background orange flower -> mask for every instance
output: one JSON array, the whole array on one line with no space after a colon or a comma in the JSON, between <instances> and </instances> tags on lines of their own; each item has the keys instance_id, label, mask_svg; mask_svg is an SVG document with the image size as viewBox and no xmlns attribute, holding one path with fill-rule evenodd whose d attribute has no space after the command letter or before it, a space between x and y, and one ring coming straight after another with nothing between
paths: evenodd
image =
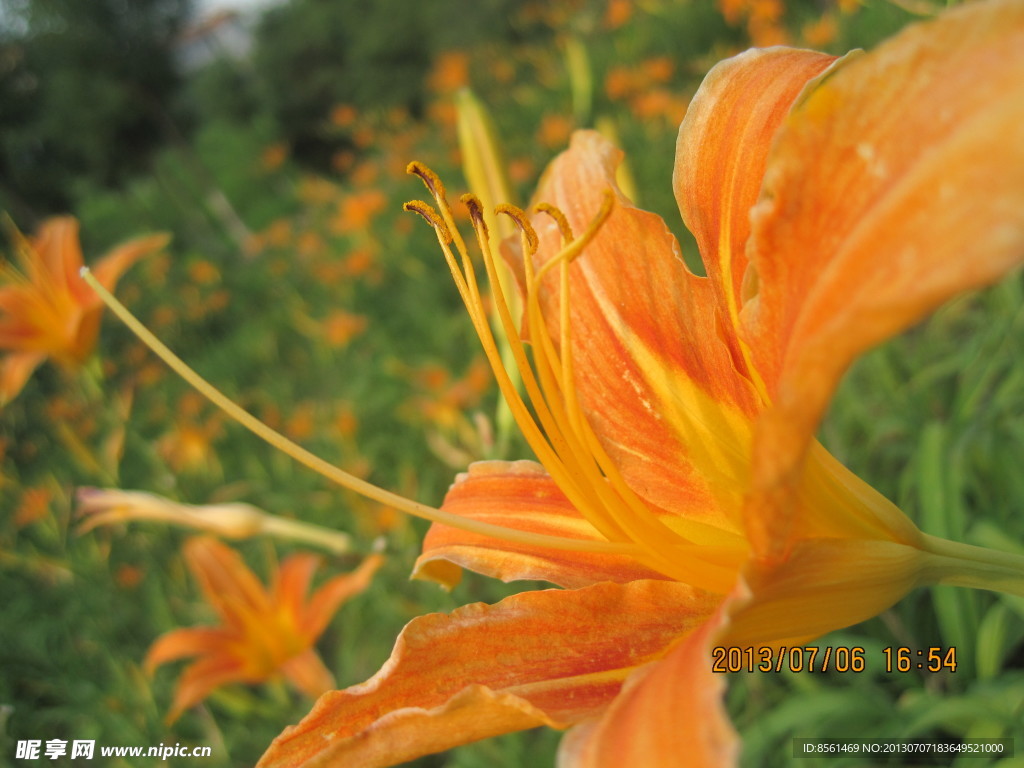
<instances>
[{"instance_id":1,"label":"background orange flower","mask_svg":"<svg viewBox=\"0 0 1024 768\"><path fill-rule=\"evenodd\" d=\"M78 235L78 222L72 217L58 217L46 220L32 240L15 235L15 247L21 271L8 264L0 265L0 350L7 351L0 366L0 405L13 399L21 390L35 368L48 357L68 368L79 367L91 354L97 341L102 303L97 295L82 280L79 274L83 261ZM167 235L150 235L121 245L99 260L92 269L100 283L112 290L124 271L140 258L163 248L168 242Z\"/></svg>"},{"instance_id":2,"label":"background orange flower","mask_svg":"<svg viewBox=\"0 0 1024 768\"><path fill-rule=\"evenodd\" d=\"M291 554L272 575L269 588L265 588L236 552L210 536L190 539L184 547L184 556L206 599L221 619L220 626L174 630L160 637L148 651L144 665L152 673L159 665L185 657L198 657L181 674L167 721L174 721L186 709L203 700L213 689L231 682L257 683L282 676L308 696L315 697L333 688L334 678L312 646L342 604L368 587L383 558L371 554L354 572L333 577L309 595L311 579L321 560L310 553Z\"/></svg>"}]
</instances>

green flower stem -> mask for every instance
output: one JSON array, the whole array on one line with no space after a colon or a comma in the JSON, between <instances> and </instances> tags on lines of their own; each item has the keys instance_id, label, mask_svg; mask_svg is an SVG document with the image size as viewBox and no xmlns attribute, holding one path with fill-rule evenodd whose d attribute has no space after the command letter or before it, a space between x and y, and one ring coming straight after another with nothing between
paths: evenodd
<instances>
[{"instance_id":1,"label":"green flower stem","mask_svg":"<svg viewBox=\"0 0 1024 768\"><path fill-rule=\"evenodd\" d=\"M1024 597L1024 555L986 548L948 540L924 534L924 550L930 557L924 573L926 583L968 587L996 591Z\"/></svg>"}]
</instances>

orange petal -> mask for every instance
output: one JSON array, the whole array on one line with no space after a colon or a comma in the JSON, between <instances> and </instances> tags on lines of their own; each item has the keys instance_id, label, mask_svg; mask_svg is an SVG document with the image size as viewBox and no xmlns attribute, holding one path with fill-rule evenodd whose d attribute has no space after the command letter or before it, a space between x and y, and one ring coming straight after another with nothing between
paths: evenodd
<instances>
[{"instance_id":1,"label":"orange petal","mask_svg":"<svg viewBox=\"0 0 1024 768\"><path fill-rule=\"evenodd\" d=\"M315 699L334 688L336 684L334 676L326 667L317 652L310 648L284 662L281 666L281 670L285 677L299 690L309 697Z\"/></svg>"},{"instance_id":2,"label":"orange petal","mask_svg":"<svg viewBox=\"0 0 1024 768\"><path fill-rule=\"evenodd\" d=\"M714 290L707 279L692 275L681 260L677 241L657 216L632 207L622 196L592 242L570 266L571 337L576 389L588 419L630 487L653 506L729 530L739 527L740 492L746 483L751 419L756 410L756 397L748 381L738 374L728 345L720 342L720 324L716 318ZM535 198L561 208L575 232L582 233L598 213L606 189L616 190L615 177L622 153L596 132L576 132L569 150L552 161ZM558 275L554 269L541 292L542 309L554 342L558 344ZM533 220L541 241L538 259L541 264L561 250L559 230L547 216Z\"/></svg>"},{"instance_id":3,"label":"orange petal","mask_svg":"<svg viewBox=\"0 0 1024 768\"><path fill-rule=\"evenodd\" d=\"M222 653L228 649L233 640L232 635L222 629L201 627L172 630L162 635L149 647L144 663L145 670L150 674L159 666L168 662L192 656Z\"/></svg>"},{"instance_id":4,"label":"orange petal","mask_svg":"<svg viewBox=\"0 0 1024 768\"><path fill-rule=\"evenodd\" d=\"M79 222L72 216L59 216L50 218L44 221L31 241L31 247L38 258L31 261L23 260L22 266L27 277L33 283L61 293L66 293L69 286L79 281L78 272L83 263L79 237Z\"/></svg>"},{"instance_id":5,"label":"orange petal","mask_svg":"<svg viewBox=\"0 0 1024 768\"><path fill-rule=\"evenodd\" d=\"M378 554L372 554L366 558L354 572L339 575L329 580L316 590L300 615L300 629L306 636L316 638L322 633L331 619L343 603L366 590L370 584L375 573L384 562L384 558Z\"/></svg>"},{"instance_id":6,"label":"orange petal","mask_svg":"<svg viewBox=\"0 0 1024 768\"><path fill-rule=\"evenodd\" d=\"M21 391L34 371L45 359L45 355L30 353L16 353L12 352L5 355L0 364L0 407L14 399Z\"/></svg>"},{"instance_id":7,"label":"orange petal","mask_svg":"<svg viewBox=\"0 0 1024 768\"><path fill-rule=\"evenodd\" d=\"M786 499L783 488L794 480L801 458L843 372L861 352L913 324L954 294L995 281L1021 262L1024 249L1024 6L1018 0L970 3L927 23L913 26L875 50L844 65L801 99L781 129L767 168L762 198L752 213L751 255L761 290L742 310L743 331L775 405L759 437L755 455L755 498L750 510L753 540L764 548Z\"/></svg>"},{"instance_id":8,"label":"orange petal","mask_svg":"<svg viewBox=\"0 0 1024 768\"><path fill-rule=\"evenodd\" d=\"M225 620L230 622L237 618L239 610L266 615L272 612L270 601L264 587L236 552L212 537L193 537L187 541L184 547L185 560L198 582L207 600Z\"/></svg>"},{"instance_id":9,"label":"orange petal","mask_svg":"<svg viewBox=\"0 0 1024 768\"><path fill-rule=\"evenodd\" d=\"M745 249L750 230L748 211L757 200L768 153L777 130L804 86L834 62L834 57L811 51L778 47L749 50L714 66L691 101L678 133L673 184L679 209L689 230L694 234L709 277L716 290L719 308L729 326L736 328L744 275L747 267Z\"/></svg>"},{"instance_id":10,"label":"orange petal","mask_svg":"<svg viewBox=\"0 0 1024 768\"><path fill-rule=\"evenodd\" d=\"M563 740L559 752L559 766L566 768L619 768L623 766L643 766L647 768L728 768L737 764L740 743L721 701L726 681L723 675L712 672L711 647L720 644L719 638L728 621L728 613L747 600L747 592L741 585L734 592L707 621L663 658L638 671L626 682L620 695L601 717L572 729Z\"/></svg>"},{"instance_id":11,"label":"orange petal","mask_svg":"<svg viewBox=\"0 0 1024 768\"><path fill-rule=\"evenodd\" d=\"M165 719L168 724L174 722L187 709L203 700L216 688L231 682L251 682L239 660L229 656L218 655L204 658L188 666L182 674L177 684L171 709Z\"/></svg>"},{"instance_id":12,"label":"orange petal","mask_svg":"<svg viewBox=\"0 0 1024 768\"><path fill-rule=\"evenodd\" d=\"M466 686L440 706L430 708L408 707L388 713L360 733L359 738L339 741L324 741L315 755L308 755L299 747L288 741L289 731L278 737L258 764L258 768L281 768L306 765L308 760L316 759L316 765L336 765L351 768L372 768L397 765L424 755L444 751L450 747L542 725L561 727L558 723L519 697L508 693L497 693L482 686Z\"/></svg>"},{"instance_id":13,"label":"orange petal","mask_svg":"<svg viewBox=\"0 0 1024 768\"><path fill-rule=\"evenodd\" d=\"M97 280L111 292L122 274L137 261L141 258L165 248L170 239L169 235L161 233L137 238L118 246L96 262L92 269ZM78 288L79 295L84 297L84 302L96 304L101 303L93 290L79 278L76 269L74 285Z\"/></svg>"},{"instance_id":14,"label":"orange petal","mask_svg":"<svg viewBox=\"0 0 1024 768\"><path fill-rule=\"evenodd\" d=\"M506 542L435 523L429 530L413 574L414 578L432 579L450 589L460 582L462 568L506 581L521 580L543 580L569 588L577 588L603 581L623 583L635 580L665 577L625 556L571 551ZM443 509L467 518L530 532L584 540L605 541L569 502L540 465L531 461L503 462L477 462L470 466L468 473L460 475L445 497Z\"/></svg>"},{"instance_id":15,"label":"orange petal","mask_svg":"<svg viewBox=\"0 0 1024 768\"><path fill-rule=\"evenodd\" d=\"M289 556L282 562L272 578L271 586L272 602L282 612L296 618L301 616L313 576L322 561L319 556L306 552L300 552Z\"/></svg>"},{"instance_id":16,"label":"orange petal","mask_svg":"<svg viewBox=\"0 0 1024 768\"><path fill-rule=\"evenodd\" d=\"M50 296L41 292L36 285L24 283L0 286L0 348L18 351L40 351L48 353L63 346L68 331L63 327L64 318L54 319L59 310Z\"/></svg>"},{"instance_id":17,"label":"orange petal","mask_svg":"<svg viewBox=\"0 0 1024 768\"><path fill-rule=\"evenodd\" d=\"M390 659L376 676L364 684L322 696L306 719L280 736L264 757L261 766L299 765L315 758L338 765L382 765L542 722L562 726L596 714L615 696L625 675L633 668L661 655L669 644L699 625L721 600L673 582L651 580L622 585L604 583L574 591L552 590L517 594L493 606L472 604L447 615L433 614L416 618L403 630ZM387 746L392 756L386 763L363 752L363 742ZM480 726L474 726L467 702L479 707Z\"/></svg>"}]
</instances>

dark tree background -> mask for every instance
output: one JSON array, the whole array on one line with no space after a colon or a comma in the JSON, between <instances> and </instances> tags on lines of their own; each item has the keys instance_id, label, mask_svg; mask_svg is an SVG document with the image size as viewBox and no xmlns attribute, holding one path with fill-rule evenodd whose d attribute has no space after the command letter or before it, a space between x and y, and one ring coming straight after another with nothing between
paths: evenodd
<instances>
[{"instance_id":1,"label":"dark tree background","mask_svg":"<svg viewBox=\"0 0 1024 768\"><path fill-rule=\"evenodd\" d=\"M152 154L167 139L180 115L171 114L181 83L174 62L174 42L191 16L192 0L3 0L0 33L0 194L4 205L25 227L46 214L68 210L74 197L74 186L85 182L111 189L145 168Z\"/></svg>"},{"instance_id":2,"label":"dark tree background","mask_svg":"<svg viewBox=\"0 0 1024 768\"><path fill-rule=\"evenodd\" d=\"M199 187L210 188L212 159L201 150L212 134L237 134L241 147L257 125L260 141L271 139L288 146L291 159L314 171L331 173L331 159L340 149L351 149L349 136L328 123L332 107L349 103L360 109L402 107L414 120L422 114L425 79L438 52L488 40L499 46L524 35L550 34L542 28L524 30L515 0L433 0L429 3L410 3L406 0L292 0L271 7L257 19L244 20L252 49L242 56L222 56L198 70L183 71L181 57L191 25L198 21L194 0L0 0L0 205L27 231L48 214L80 211L83 203L126 188L134 180L160 174L160 167L186 165Z\"/></svg>"}]
</instances>

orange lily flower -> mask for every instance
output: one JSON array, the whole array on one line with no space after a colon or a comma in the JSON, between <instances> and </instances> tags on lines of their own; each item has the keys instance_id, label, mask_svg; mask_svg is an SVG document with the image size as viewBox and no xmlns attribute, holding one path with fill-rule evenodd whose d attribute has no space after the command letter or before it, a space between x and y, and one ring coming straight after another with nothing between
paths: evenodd
<instances>
[{"instance_id":1,"label":"orange lily flower","mask_svg":"<svg viewBox=\"0 0 1024 768\"><path fill-rule=\"evenodd\" d=\"M19 238L16 245L21 271L8 264L0 264L0 348L7 352L0 364L0 406L12 400L21 390L34 370L48 357L68 368L78 368L91 354L97 341L102 302L80 277L83 260L78 234L79 223L72 217L55 217L44 222L32 240ZM163 248L169 239L166 235L158 234L135 239L116 248L97 262L92 271L103 286L112 289L125 270L141 257Z\"/></svg>"},{"instance_id":2,"label":"orange lily flower","mask_svg":"<svg viewBox=\"0 0 1024 768\"><path fill-rule=\"evenodd\" d=\"M542 725L569 729L558 758L564 766L728 766L736 764L739 744L721 702L722 679L711 672L711 646L789 647L878 614L918 585L942 583L1024 592L1023 559L931 537L827 453L813 435L843 372L861 352L910 326L954 294L991 283L1022 262L1024 250L1024 7L1018 0L972 3L905 31L871 53L842 59L789 48L752 50L716 66L696 94L680 130L673 185L682 215L698 242L708 277L690 274L667 227L654 215L634 208L615 186L620 153L596 133L580 131L543 177L536 198L546 202L534 218L504 206L524 234L515 264L525 301L523 335L533 345L532 367L498 290L494 298L533 409L527 409L502 365L469 257L437 176L415 163L435 202L407 204L434 227L504 394L540 462L478 463L457 479L441 508L456 521L431 527L416 574L452 586L464 567L502 580L543 579L563 589L523 592L500 602L414 619L402 632L389 662L367 683L323 695L306 719L282 733L262 759L261 768L307 765L384 766L505 732ZM494 261L480 204L466 197L493 290Z\"/></svg>"},{"instance_id":3,"label":"orange lily flower","mask_svg":"<svg viewBox=\"0 0 1024 768\"><path fill-rule=\"evenodd\" d=\"M342 603L366 590L383 557L371 554L355 571L332 578L307 597L310 583L321 558L305 552L289 556L274 573L268 591L235 551L211 537L194 537L184 547L184 556L206 599L221 618L221 626L172 630L158 638L147 653L145 666L150 675L160 664L186 657L200 657L186 668L177 684L173 704L166 720L171 723L187 709L205 699L213 689L231 682L258 683L284 675L299 691L314 698L334 687L334 678L312 647Z\"/></svg>"}]
</instances>

